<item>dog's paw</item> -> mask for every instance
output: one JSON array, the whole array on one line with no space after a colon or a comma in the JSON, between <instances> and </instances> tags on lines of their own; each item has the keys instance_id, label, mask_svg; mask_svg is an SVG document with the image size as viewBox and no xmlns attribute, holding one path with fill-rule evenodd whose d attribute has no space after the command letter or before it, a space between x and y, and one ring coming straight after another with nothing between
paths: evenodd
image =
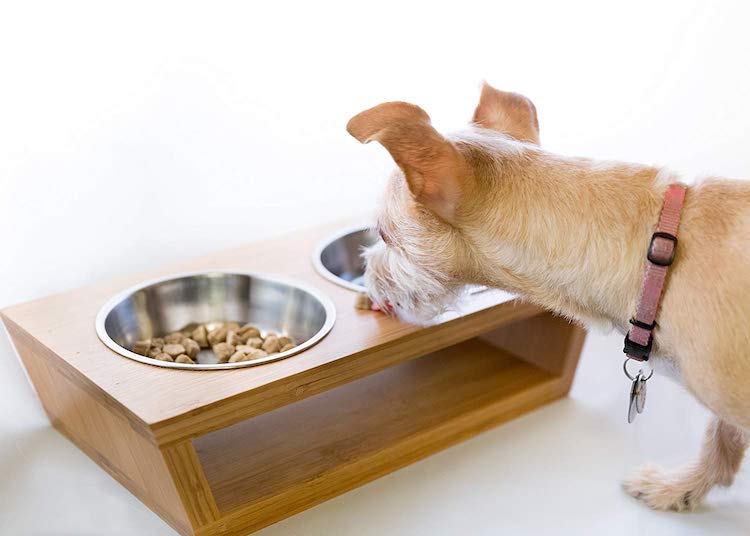
<instances>
[{"instance_id":1,"label":"dog's paw","mask_svg":"<svg viewBox=\"0 0 750 536\"><path fill-rule=\"evenodd\" d=\"M628 494L645 503L653 509L665 511L693 511L700 503L704 494L702 487L690 474L671 473L654 466L647 466L642 468L622 483L623 488Z\"/></svg>"}]
</instances>

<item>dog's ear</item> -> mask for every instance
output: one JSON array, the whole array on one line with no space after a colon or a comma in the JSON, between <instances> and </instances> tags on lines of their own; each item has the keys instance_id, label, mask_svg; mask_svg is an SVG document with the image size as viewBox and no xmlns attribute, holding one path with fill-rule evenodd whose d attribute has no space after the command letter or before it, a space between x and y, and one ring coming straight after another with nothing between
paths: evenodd
<instances>
[{"instance_id":1,"label":"dog's ear","mask_svg":"<svg viewBox=\"0 0 750 536\"><path fill-rule=\"evenodd\" d=\"M502 132L522 141L539 144L539 127L535 105L530 100L521 94L501 91L494 88L487 83L483 81L479 103L476 108L472 121L482 127Z\"/></svg>"},{"instance_id":2,"label":"dog's ear","mask_svg":"<svg viewBox=\"0 0 750 536\"><path fill-rule=\"evenodd\" d=\"M466 175L466 165L461 155L454 145L434 129L426 112L416 105L403 102L388 102L364 111L352 118L347 125L347 131L359 141L365 143L375 140L382 144L389 152L404 174L411 192L415 199L430 209L447 222L452 222L461 193L462 184Z\"/></svg>"}]
</instances>

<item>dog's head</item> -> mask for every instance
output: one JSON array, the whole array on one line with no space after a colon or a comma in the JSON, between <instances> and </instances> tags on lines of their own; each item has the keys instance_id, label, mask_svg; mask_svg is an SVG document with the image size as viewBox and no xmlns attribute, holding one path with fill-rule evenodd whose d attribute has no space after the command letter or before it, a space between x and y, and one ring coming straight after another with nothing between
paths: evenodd
<instances>
[{"instance_id":1,"label":"dog's head","mask_svg":"<svg viewBox=\"0 0 750 536\"><path fill-rule=\"evenodd\" d=\"M375 303L385 310L409 321L425 322L451 307L460 296L465 283L474 281L478 261L471 238L473 229L481 223L481 213L494 196L492 192L498 168L506 165L508 159L521 158L523 146L540 142L536 110L530 100L518 94L498 91L485 83L472 122L468 130L446 138L434 129L426 112L417 106L403 102L385 103L356 115L347 124L347 131L361 142L378 141L388 150L398 167L391 177L377 222L377 229L382 239L365 252L366 264L365 283Z\"/></svg>"}]
</instances>

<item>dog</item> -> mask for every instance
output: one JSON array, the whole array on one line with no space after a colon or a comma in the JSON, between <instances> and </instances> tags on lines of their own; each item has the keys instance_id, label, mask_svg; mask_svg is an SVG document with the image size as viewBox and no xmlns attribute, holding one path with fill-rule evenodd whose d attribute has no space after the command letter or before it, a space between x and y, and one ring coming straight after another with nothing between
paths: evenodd
<instances>
[{"instance_id":1,"label":"dog","mask_svg":"<svg viewBox=\"0 0 750 536\"><path fill-rule=\"evenodd\" d=\"M467 284L502 289L590 327L604 325L626 332L637 305L646 262L646 250L657 223L668 185L680 181L680 177L664 169L644 165L559 156L539 147L539 127L535 105L523 95L498 90L485 83L471 122L465 130L444 136L432 126L428 114L416 105L391 101L359 113L348 122L347 131L362 143L377 141L389 152L397 166L389 181L376 224L381 239L365 252L365 284L376 306L407 321L424 323L455 306ZM623 482L625 491L657 510L694 510L713 486L731 486L746 450L750 425L750 222L750 183L709 177L688 189L682 213L676 258L670 270L654 335L653 357L654 369L668 371L714 414L696 462L674 471L645 467Z\"/></svg>"}]
</instances>

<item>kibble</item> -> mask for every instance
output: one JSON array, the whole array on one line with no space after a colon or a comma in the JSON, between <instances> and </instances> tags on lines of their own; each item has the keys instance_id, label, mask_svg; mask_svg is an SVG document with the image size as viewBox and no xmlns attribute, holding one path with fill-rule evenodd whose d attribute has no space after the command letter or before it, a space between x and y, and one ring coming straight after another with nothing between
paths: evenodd
<instances>
[{"instance_id":1,"label":"kibble","mask_svg":"<svg viewBox=\"0 0 750 536\"><path fill-rule=\"evenodd\" d=\"M235 347L232 345L225 342L221 342L212 346L212 350L217 357L220 363L225 363L235 352Z\"/></svg>"},{"instance_id":2,"label":"kibble","mask_svg":"<svg viewBox=\"0 0 750 536\"><path fill-rule=\"evenodd\" d=\"M373 302L367 294L363 292L360 292L356 295L354 307L357 309L366 310L371 310Z\"/></svg>"},{"instance_id":3,"label":"kibble","mask_svg":"<svg viewBox=\"0 0 750 536\"><path fill-rule=\"evenodd\" d=\"M200 351L200 347L199 343L194 340L190 338L183 338L181 342L182 346L185 348L186 352L185 352L189 358L194 359L198 355Z\"/></svg>"},{"instance_id":4,"label":"kibble","mask_svg":"<svg viewBox=\"0 0 750 536\"><path fill-rule=\"evenodd\" d=\"M148 356L151 349L152 343L150 339L140 340L135 343L132 350L133 352L141 355Z\"/></svg>"},{"instance_id":5,"label":"kibble","mask_svg":"<svg viewBox=\"0 0 750 536\"><path fill-rule=\"evenodd\" d=\"M259 349L262 347L263 343L263 339L259 337L255 337L257 338L251 338L246 341L245 344L254 348Z\"/></svg>"},{"instance_id":6,"label":"kibble","mask_svg":"<svg viewBox=\"0 0 750 536\"><path fill-rule=\"evenodd\" d=\"M263 350L259 349L253 349L253 350L247 353L244 360L257 359L266 357L270 354L269 353Z\"/></svg>"},{"instance_id":7,"label":"kibble","mask_svg":"<svg viewBox=\"0 0 750 536\"><path fill-rule=\"evenodd\" d=\"M207 336L208 341L211 346L213 346L219 343L225 342L228 331L227 326L220 326L209 332Z\"/></svg>"},{"instance_id":8,"label":"kibble","mask_svg":"<svg viewBox=\"0 0 750 536\"><path fill-rule=\"evenodd\" d=\"M193 330L191 338L197 342L201 348L209 348L209 343L207 337L207 331L205 325L200 325L194 330Z\"/></svg>"},{"instance_id":9,"label":"kibble","mask_svg":"<svg viewBox=\"0 0 750 536\"><path fill-rule=\"evenodd\" d=\"M228 360L229 363L233 363L238 362L244 359L245 356L248 352L244 350L238 350L233 354L232 355Z\"/></svg>"},{"instance_id":10,"label":"kibble","mask_svg":"<svg viewBox=\"0 0 750 536\"><path fill-rule=\"evenodd\" d=\"M192 332L200 325L196 323L190 323L183 327L180 331L185 337L190 337L192 336Z\"/></svg>"},{"instance_id":11,"label":"kibble","mask_svg":"<svg viewBox=\"0 0 750 536\"><path fill-rule=\"evenodd\" d=\"M258 349L254 348L250 348L249 350L245 351L239 351L232 355L229 360L230 363L241 362L265 357L269 355L268 353L263 350Z\"/></svg>"},{"instance_id":12,"label":"kibble","mask_svg":"<svg viewBox=\"0 0 750 536\"><path fill-rule=\"evenodd\" d=\"M181 332L174 332L169 334L164 337L164 340L166 344L176 344L180 342L184 336Z\"/></svg>"},{"instance_id":13,"label":"kibble","mask_svg":"<svg viewBox=\"0 0 750 536\"><path fill-rule=\"evenodd\" d=\"M180 344L173 344L166 344L163 348L163 352L170 355L170 356L175 357L186 352L185 347Z\"/></svg>"},{"instance_id":14,"label":"kibble","mask_svg":"<svg viewBox=\"0 0 750 536\"><path fill-rule=\"evenodd\" d=\"M260 330L254 326L250 325L245 325L238 331L239 335L244 343L250 339L255 338L260 338L261 336Z\"/></svg>"},{"instance_id":15,"label":"kibble","mask_svg":"<svg viewBox=\"0 0 750 536\"><path fill-rule=\"evenodd\" d=\"M209 332L206 324L188 324L180 330L168 334L163 337L156 337L136 341L131 349L135 352L156 360L186 364L195 364L202 348L211 348L219 363L235 363L262 358L275 353L288 351L296 346L291 337L270 332L263 337L259 329L249 324L241 326L233 321L222 324L210 324L216 327Z\"/></svg>"},{"instance_id":16,"label":"kibble","mask_svg":"<svg viewBox=\"0 0 750 536\"><path fill-rule=\"evenodd\" d=\"M278 337L274 335L268 335L265 339L261 348L270 354L279 352L281 347Z\"/></svg>"},{"instance_id":17,"label":"kibble","mask_svg":"<svg viewBox=\"0 0 750 536\"><path fill-rule=\"evenodd\" d=\"M226 342L231 345L236 346L243 343L244 342L236 331L228 331L226 338Z\"/></svg>"}]
</instances>

